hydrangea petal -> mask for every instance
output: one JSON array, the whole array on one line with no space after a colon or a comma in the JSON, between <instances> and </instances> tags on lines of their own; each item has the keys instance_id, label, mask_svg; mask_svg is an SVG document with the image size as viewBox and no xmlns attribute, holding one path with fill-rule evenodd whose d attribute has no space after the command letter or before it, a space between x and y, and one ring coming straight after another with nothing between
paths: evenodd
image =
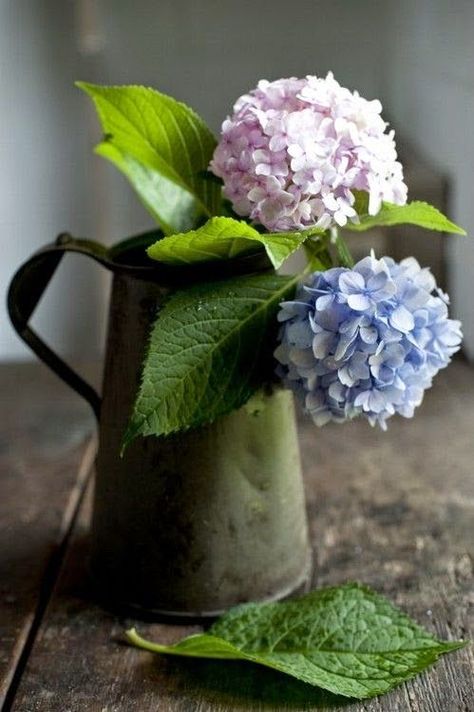
<instances>
[{"instance_id":1,"label":"hydrangea petal","mask_svg":"<svg viewBox=\"0 0 474 712\"><path fill-rule=\"evenodd\" d=\"M350 294L347 298L347 302L350 308L356 311L364 311L369 310L372 306L372 302L369 296L363 293L357 294Z\"/></svg>"},{"instance_id":2,"label":"hydrangea petal","mask_svg":"<svg viewBox=\"0 0 474 712\"><path fill-rule=\"evenodd\" d=\"M404 333L407 333L413 330L415 324L413 314L403 305L399 305L392 313L389 320L391 326L395 329Z\"/></svg>"}]
</instances>

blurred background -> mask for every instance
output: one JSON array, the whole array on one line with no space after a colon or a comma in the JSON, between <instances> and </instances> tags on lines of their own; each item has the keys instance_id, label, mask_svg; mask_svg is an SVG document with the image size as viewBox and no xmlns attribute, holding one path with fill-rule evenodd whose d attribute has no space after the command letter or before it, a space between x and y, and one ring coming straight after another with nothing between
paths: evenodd
<instances>
[{"instance_id":1,"label":"blurred background","mask_svg":"<svg viewBox=\"0 0 474 712\"><path fill-rule=\"evenodd\" d=\"M0 230L1 236L0 285L3 294L15 269L35 250L63 231L109 243L152 226L152 221L118 171L91 152L101 133L90 103L72 83L77 79L110 84L138 83L153 86L192 105L216 131L237 98L261 78L274 79L284 76L323 75L331 69L340 83L383 102L385 118L394 126L411 198L424 199L437 205L471 234L471 238L442 237L403 228L390 235L374 232L354 237L351 244L358 256L374 246L378 254L388 252L397 257L414 253L424 264L431 264L442 284L450 289L454 313L464 321L466 356L474 358L474 184L474 3L470 0L357 0L300 0L267 2L215 0L1 0L0 5L0 89L2 100L0 140ZM65 357L94 360L101 354L107 299L108 277L81 257L67 256L34 319L35 326ZM10 328L2 297L0 361L33 358Z\"/></svg>"}]
</instances>

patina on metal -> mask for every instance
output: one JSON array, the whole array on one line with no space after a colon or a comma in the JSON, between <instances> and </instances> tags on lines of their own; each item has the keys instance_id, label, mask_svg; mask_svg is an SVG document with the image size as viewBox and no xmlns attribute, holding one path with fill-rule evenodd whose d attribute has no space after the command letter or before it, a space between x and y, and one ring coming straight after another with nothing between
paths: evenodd
<instances>
[{"instance_id":1,"label":"patina on metal","mask_svg":"<svg viewBox=\"0 0 474 712\"><path fill-rule=\"evenodd\" d=\"M18 270L9 288L8 305L11 319L19 335L42 360L89 402L99 422L99 446L91 536L91 571L104 599L111 604L132 607L140 612L189 617L213 616L238 603L251 600L276 600L303 586L310 575L311 559L292 394L275 385L259 393L243 407L207 426L166 437L136 439L120 458L120 445L139 385L144 354L152 322L169 291L192 282L260 271L270 268L264 253L217 264L175 268L146 261L145 247L160 236L155 232L138 236L109 249L97 243L61 235L56 242L43 248ZM88 255L113 273L102 397L67 365L29 328L29 319L62 258L67 251Z\"/></svg>"}]
</instances>

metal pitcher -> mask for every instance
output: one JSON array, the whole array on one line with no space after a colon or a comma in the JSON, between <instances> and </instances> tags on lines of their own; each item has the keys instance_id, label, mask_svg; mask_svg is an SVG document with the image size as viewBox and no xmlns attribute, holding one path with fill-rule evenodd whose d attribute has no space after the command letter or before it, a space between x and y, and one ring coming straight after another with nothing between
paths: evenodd
<instances>
[{"instance_id":1,"label":"metal pitcher","mask_svg":"<svg viewBox=\"0 0 474 712\"><path fill-rule=\"evenodd\" d=\"M249 256L214 265L177 268L146 262L144 248L158 237L149 232L108 249L97 243L64 235L35 254L17 271L9 288L8 305L11 320L20 337L59 376L90 403L100 426L91 535L91 571L105 601L146 613L190 617L213 616L238 603L254 600L275 600L286 596L306 583L312 568L293 401L290 392L277 387L210 425L167 437L138 438L120 458L120 445L140 382L141 367L152 322L168 291L198 280L208 280L269 269L264 256ZM113 273L102 397L64 362L29 328L28 321L65 252L82 253L98 262Z\"/></svg>"}]
</instances>

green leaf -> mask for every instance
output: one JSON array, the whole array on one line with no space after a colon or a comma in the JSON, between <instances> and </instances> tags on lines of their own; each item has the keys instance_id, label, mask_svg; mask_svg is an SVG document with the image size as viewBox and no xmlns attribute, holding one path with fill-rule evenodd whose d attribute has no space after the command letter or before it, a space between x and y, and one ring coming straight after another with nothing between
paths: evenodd
<instances>
[{"instance_id":1,"label":"green leaf","mask_svg":"<svg viewBox=\"0 0 474 712\"><path fill-rule=\"evenodd\" d=\"M129 180L136 192L141 202L159 224L163 232L167 234L180 230L186 231L194 226L202 213L194 196L174 182L169 180L159 173L136 160L131 156L122 151L112 143L108 141L104 141L95 148L96 153L114 163Z\"/></svg>"},{"instance_id":2,"label":"green leaf","mask_svg":"<svg viewBox=\"0 0 474 712\"><path fill-rule=\"evenodd\" d=\"M178 265L226 259L254 251L262 247L261 235L251 226L245 222L226 217L213 217L200 228L185 233L172 235L158 241L147 249L148 257L169 264Z\"/></svg>"},{"instance_id":3,"label":"green leaf","mask_svg":"<svg viewBox=\"0 0 474 712\"><path fill-rule=\"evenodd\" d=\"M299 277L285 277L267 273L235 278L218 282L194 285L171 296L160 312L153 328L143 371L141 384L130 423L124 439L124 447L137 435L163 435L208 423L242 405L273 371L272 354L275 346L276 316L281 301L292 295Z\"/></svg>"},{"instance_id":4,"label":"green leaf","mask_svg":"<svg viewBox=\"0 0 474 712\"><path fill-rule=\"evenodd\" d=\"M359 224L349 222L344 229L360 232L376 227L410 224L432 230L465 235L466 233L463 229L452 222L433 206L421 201L414 201L405 205L399 205L383 202L381 210L374 216L368 215L368 194L362 191L356 191L356 197L355 208L360 220Z\"/></svg>"},{"instance_id":5,"label":"green leaf","mask_svg":"<svg viewBox=\"0 0 474 712\"><path fill-rule=\"evenodd\" d=\"M101 86L78 81L77 86L84 90L94 101L105 136L103 141L96 149L99 154L112 161L128 178L145 205L167 233L188 229L196 224L196 216L210 216L219 212L221 197L221 186L207 179L207 169L216 144L215 138L204 122L192 109L172 98L153 89L140 86Z\"/></svg>"},{"instance_id":6,"label":"green leaf","mask_svg":"<svg viewBox=\"0 0 474 712\"><path fill-rule=\"evenodd\" d=\"M182 234L171 235L157 242L148 249L148 254L152 259L175 265L227 259L257 250L263 245L272 264L276 269L311 236L323 235L324 231L314 228L300 232L280 233L260 233L253 227L244 221L235 220L229 217L214 217L201 227L195 230Z\"/></svg>"},{"instance_id":7,"label":"green leaf","mask_svg":"<svg viewBox=\"0 0 474 712\"><path fill-rule=\"evenodd\" d=\"M232 609L211 627L208 634L193 635L174 645L162 645L144 640L133 629L127 632L128 640L139 647L153 652L196 657L246 660L273 668L305 682L348 697L367 698L386 692L402 682L409 679L436 661L441 654L460 648L465 642L445 642L438 640L378 594L358 584L347 584L342 586L315 591L299 599L280 603L246 604Z\"/></svg>"}]
</instances>

